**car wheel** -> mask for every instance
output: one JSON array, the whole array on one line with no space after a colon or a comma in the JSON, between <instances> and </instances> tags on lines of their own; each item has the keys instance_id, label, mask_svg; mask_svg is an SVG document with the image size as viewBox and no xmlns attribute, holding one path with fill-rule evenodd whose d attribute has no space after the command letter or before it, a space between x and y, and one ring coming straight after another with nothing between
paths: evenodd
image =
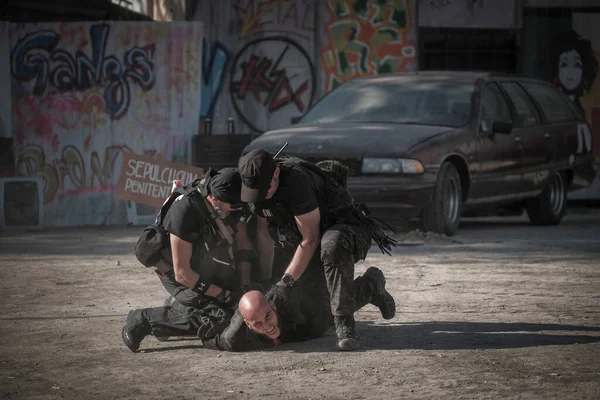
<instances>
[{"instance_id":1,"label":"car wheel","mask_svg":"<svg viewBox=\"0 0 600 400\"><path fill-rule=\"evenodd\" d=\"M428 207L423 210L421 217L421 221L422 225L425 230L444 234L451 236L455 234L458 228L462 211L462 188L459 173L453 164L449 162L444 162L440 168L432 200Z\"/></svg>"},{"instance_id":2,"label":"car wheel","mask_svg":"<svg viewBox=\"0 0 600 400\"><path fill-rule=\"evenodd\" d=\"M535 225L555 225L559 224L563 217L567 206L567 195L565 175L560 172L555 172L540 195L527 201L527 211L531 222Z\"/></svg>"},{"instance_id":3,"label":"car wheel","mask_svg":"<svg viewBox=\"0 0 600 400\"><path fill-rule=\"evenodd\" d=\"M169 295L165 300L163 304L163 306L167 307L168 305L169 307L171 306L175 303L176 299L171 295ZM156 339L159 341L169 341L167 340L171 337L167 336L156 336Z\"/></svg>"}]
</instances>

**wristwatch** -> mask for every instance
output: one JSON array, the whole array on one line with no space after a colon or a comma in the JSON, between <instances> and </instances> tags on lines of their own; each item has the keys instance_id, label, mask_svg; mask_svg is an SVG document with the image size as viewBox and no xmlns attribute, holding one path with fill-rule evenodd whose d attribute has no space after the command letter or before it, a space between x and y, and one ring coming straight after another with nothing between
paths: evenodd
<instances>
[{"instance_id":1,"label":"wristwatch","mask_svg":"<svg viewBox=\"0 0 600 400\"><path fill-rule=\"evenodd\" d=\"M294 280L292 276L287 274L284 274L281 279L281 282L286 286L291 287L293 286L295 281Z\"/></svg>"}]
</instances>

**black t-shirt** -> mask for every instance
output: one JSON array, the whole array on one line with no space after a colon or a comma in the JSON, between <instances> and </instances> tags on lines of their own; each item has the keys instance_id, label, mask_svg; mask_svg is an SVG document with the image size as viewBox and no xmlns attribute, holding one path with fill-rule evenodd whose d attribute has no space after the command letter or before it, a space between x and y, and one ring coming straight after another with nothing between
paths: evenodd
<instances>
[{"instance_id":1,"label":"black t-shirt","mask_svg":"<svg viewBox=\"0 0 600 400\"><path fill-rule=\"evenodd\" d=\"M315 281L313 286L293 289L287 302L276 302L280 323L281 332L280 339L283 342L298 342L315 339L321 336L332 326L333 320L330 307L328 293L324 283L320 285Z\"/></svg>"},{"instance_id":2,"label":"black t-shirt","mask_svg":"<svg viewBox=\"0 0 600 400\"><path fill-rule=\"evenodd\" d=\"M181 195L174 201L168 210L163 221L163 225L166 231L172 233L185 241L192 243L196 243L201 236L203 231L204 219L200 214L197 208L192 201L197 201L202 202L202 197L200 193L194 193L187 196Z\"/></svg>"},{"instance_id":3,"label":"black t-shirt","mask_svg":"<svg viewBox=\"0 0 600 400\"><path fill-rule=\"evenodd\" d=\"M275 203L282 203L293 216L299 216L311 212L319 207L319 198L325 187L325 182L321 177L310 171L304 169L298 166L294 167L280 166L279 186L273 198L260 203L255 204L256 213L260 216L266 218L271 222L277 222L278 217L276 213L280 212L274 207Z\"/></svg>"},{"instance_id":4,"label":"black t-shirt","mask_svg":"<svg viewBox=\"0 0 600 400\"><path fill-rule=\"evenodd\" d=\"M205 216L200 212L194 202L199 206L205 209L203 204L204 200L200 192L196 192L186 196L180 196L173 202L166 214L163 223L165 230L190 243L196 243L199 239L203 239L204 229L206 222ZM246 221L250 212L246 206L240 210L232 211L228 217L223 222L232 228L235 233L237 223L241 221ZM215 231L219 228L215 227Z\"/></svg>"}]
</instances>

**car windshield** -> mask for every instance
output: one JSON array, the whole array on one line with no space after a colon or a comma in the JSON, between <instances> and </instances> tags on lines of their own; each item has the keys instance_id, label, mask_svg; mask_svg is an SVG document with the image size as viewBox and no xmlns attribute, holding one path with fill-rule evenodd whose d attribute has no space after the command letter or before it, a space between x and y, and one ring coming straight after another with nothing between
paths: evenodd
<instances>
[{"instance_id":1,"label":"car windshield","mask_svg":"<svg viewBox=\"0 0 600 400\"><path fill-rule=\"evenodd\" d=\"M351 81L335 89L326 96L303 117L300 122L305 123L362 122L393 123L403 123L457 127L467 124L470 118L472 95L474 91L474 83L444 80L417 80L409 78L390 77L373 79Z\"/></svg>"}]
</instances>

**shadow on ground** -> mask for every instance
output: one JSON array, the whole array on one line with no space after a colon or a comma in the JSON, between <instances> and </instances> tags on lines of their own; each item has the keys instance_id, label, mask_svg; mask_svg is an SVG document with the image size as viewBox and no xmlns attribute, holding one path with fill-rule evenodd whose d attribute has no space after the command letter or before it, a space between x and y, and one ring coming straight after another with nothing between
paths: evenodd
<instances>
[{"instance_id":1,"label":"shadow on ground","mask_svg":"<svg viewBox=\"0 0 600 400\"><path fill-rule=\"evenodd\" d=\"M554 324L509 323L463 322L424 322L405 324L393 324L383 325L368 321L357 321L357 331L361 341L361 351L376 350L442 350L509 349L543 346L582 344L600 342L600 326L581 326ZM310 342L288 344L283 347L298 352L324 352L334 348L336 338L331 330L327 336ZM585 333L595 333L593 336Z\"/></svg>"},{"instance_id":2,"label":"shadow on ground","mask_svg":"<svg viewBox=\"0 0 600 400\"><path fill-rule=\"evenodd\" d=\"M357 331L361 341L361 351L378 350L478 350L523 348L530 347L584 344L600 342L600 326L584 326L553 324L467 322L425 322L405 324L377 324L371 321L357 321ZM335 333L331 330L323 337L311 341L283 344L278 349L283 351L290 350L300 353L323 352L337 352ZM167 342L173 346L156 348L145 348L142 344L142 351L149 353L203 348L201 342L192 338L171 338ZM585 333L594 333L593 337ZM145 340L155 340L153 337Z\"/></svg>"}]
</instances>

